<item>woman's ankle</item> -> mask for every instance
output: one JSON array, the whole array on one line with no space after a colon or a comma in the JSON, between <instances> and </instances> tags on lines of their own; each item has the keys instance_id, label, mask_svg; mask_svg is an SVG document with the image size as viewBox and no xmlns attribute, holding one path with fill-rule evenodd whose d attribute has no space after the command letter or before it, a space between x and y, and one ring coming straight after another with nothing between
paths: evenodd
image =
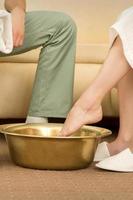
<instances>
[{"instance_id":1,"label":"woman's ankle","mask_svg":"<svg viewBox=\"0 0 133 200\"><path fill-rule=\"evenodd\" d=\"M130 140L126 138L117 138L112 142L107 144L108 148L109 151L111 156L121 152L122 151L127 148L129 148L133 145L131 145L131 140Z\"/></svg>"},{"instance_id":2,"label":"woman's ankle","mask_svg":"<svg viewBox=\"0 0 133 200\"><path fill-rule=\"evenodd\" d=\"M129 145L133 142L133 138L131 133L130 135L129 132L125 131L123 135L120 131L120 134L119 132L117 138L116 139L118 142L119 143L123 145Z\"/></svg>"},{"instance_id":3,"label":"woman's ankle","mask_svg":"<svg viewBox=\"0 0 133 200\"><path fill-rule=\"evenodd\" d=\"M76 103L75 105L76 107L76 105L79 106L84 110L89 110L91 108L96 108L101 106L101 104L102 98L97 93L93 92L90 90L89 90L84 93L83 94Z\"/></svg>"}]
</instances>

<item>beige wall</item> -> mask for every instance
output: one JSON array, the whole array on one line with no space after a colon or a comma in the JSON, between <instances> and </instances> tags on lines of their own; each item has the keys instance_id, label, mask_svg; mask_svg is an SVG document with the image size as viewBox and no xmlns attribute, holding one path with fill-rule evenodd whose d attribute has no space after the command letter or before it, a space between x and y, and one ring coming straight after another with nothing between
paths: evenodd
<instances>
[{"instance_id":1,"label":"beige wall","mask_svg":"<svg viewBox=\"0 0 133 200\"><path fill-rule=\"evenodd\" d=\"M27 4L28 10L44 10L42 9L51 10L59 10L64 12L67 13L73 17L77 24L78 28L78 42L83 43L107 43L108 41L108 29L110 25L114 22L117 17L121 12L123 10L133 5L133 1L131 0L27 0ZM0 6L2 6L4 0L0 0Z\"/></svg>"}]
</instances>

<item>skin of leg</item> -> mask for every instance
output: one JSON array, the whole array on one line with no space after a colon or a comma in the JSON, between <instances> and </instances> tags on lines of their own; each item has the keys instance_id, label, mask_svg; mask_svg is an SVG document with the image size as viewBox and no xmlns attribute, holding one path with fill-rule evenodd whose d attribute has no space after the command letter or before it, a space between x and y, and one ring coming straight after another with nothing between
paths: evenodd
<instances>
[{"instance_id":1,"label":"skin of leg","mask_svg":"<svg viewBox=\"0 0 133 200\"><path fill-rule=\"evenodd\" d=\"M100 72L89 88L83 93L79 99L75 104L69 113L66 120L63 128L60 133L60 135L70 135L81 127L81 125L94 123L101 120L102 118L102 112L101 103L103 98L106 93L124 77L128 72L131 68L127 62L124 55L123 50L121 39L117 37L113 44L112 48L111 48L103 66Z\"/></svg>"},{"instance_id":2,"label":"skin of leg","mask_svg":"<svg viewBox=\"0 0 133 200\"><path fill-rule=\"evenodd\" d=\"M24 42L22 46L18 48L14 48L13 52L9 55L15 55L26 52L39 47L42 47L39 57L39 60L34 83L32 96L29 110L28 115L38 117L65 117L72 106L73 94L74 71L75 63L76 37L76 26L74 22L70 17L65 14L60 12L48 11L34 11L26 13L25 30L25 37ZM7 55L1 54L0 56L5 56Z\"/></svg>"},{"instance_id":3,"label":"skin of leg","mask_svg":"<svg viewBox=\"0 0 133 200\"><path fill-rule=\"evenodd\" d=\"M133 69L129 69L131 70L121 79L117 85L119 101L119 110L120 122L120 126L117 138L116 139L116 140L111 143L108 144L108 148L111 155L117 154L123 150L128 147L132 150L133 150L133 86L132 88L133 80Z\"/></svg>"}]
</instances>

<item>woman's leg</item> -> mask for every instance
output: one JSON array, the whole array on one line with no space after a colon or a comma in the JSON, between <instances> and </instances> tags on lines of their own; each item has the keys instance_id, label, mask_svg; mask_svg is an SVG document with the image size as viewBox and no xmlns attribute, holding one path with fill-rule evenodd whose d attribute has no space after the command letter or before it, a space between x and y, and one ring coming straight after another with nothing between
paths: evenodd
<instances>
[{"instance_id":1,"label":"woman's leg","mask_svg":"<svg viewBox=\"0 0 133 200\"><path fill-rule=\"evenodd\" d=\"M72 109L69 113L63 128L60 134L63 135L69 135L73 132L80 128L83 125L88 123L89 124L94 123L101 120L102 118L102 112L101 103L104 96L120 79L127 74L127 72L132 69L131 68L125 58L123 51L122 43L119 37L117 37L111 49L102 69L100 73L97 77L93 82L90 87L86 90L75 104Z\"/></svg>"},{"instance_id":2,"label":"woman's leg","mask_svg":"<svg viewBox=\"0 0 133 200\"><path fill-rule=\"evenodd\" d=\"M111 143L108 144L109 151L111 155L117 154L123 150L128 147L132 148L133 136L133 85L133 71L131 68L130 70L119 82L117 86L118 86L119 103L120 121L120 127L118 135L116 139L116 140Z\"/></svg>"}]
</instances>

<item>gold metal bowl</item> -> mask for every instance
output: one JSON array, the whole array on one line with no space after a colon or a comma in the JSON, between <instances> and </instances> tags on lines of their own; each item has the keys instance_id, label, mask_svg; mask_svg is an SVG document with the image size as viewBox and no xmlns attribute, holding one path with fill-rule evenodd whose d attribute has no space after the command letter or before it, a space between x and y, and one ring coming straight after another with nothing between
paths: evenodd
<instances>
[{"instance_id":1,"label":"gold metal bowl","mask_svg":"<svg viewBox=\"0 0 133 200\"><path fill-rule=\"evenodd\" d=\"M29 168L39 169L60 170L66 170L79 169L88 167L93 160L94 156L99 140L103 137L110 135L111 131L106 129L92 126L83 126L80 130L76 132L72 135L68 137L64 137L58 136L59 132L64 124L44 124L46 125L38 124L16 124L14 125L7 125L2 128L1 132L5 134L9 149L10 154L13 161L17 165Z\"/></svg>"}]
</instances>

